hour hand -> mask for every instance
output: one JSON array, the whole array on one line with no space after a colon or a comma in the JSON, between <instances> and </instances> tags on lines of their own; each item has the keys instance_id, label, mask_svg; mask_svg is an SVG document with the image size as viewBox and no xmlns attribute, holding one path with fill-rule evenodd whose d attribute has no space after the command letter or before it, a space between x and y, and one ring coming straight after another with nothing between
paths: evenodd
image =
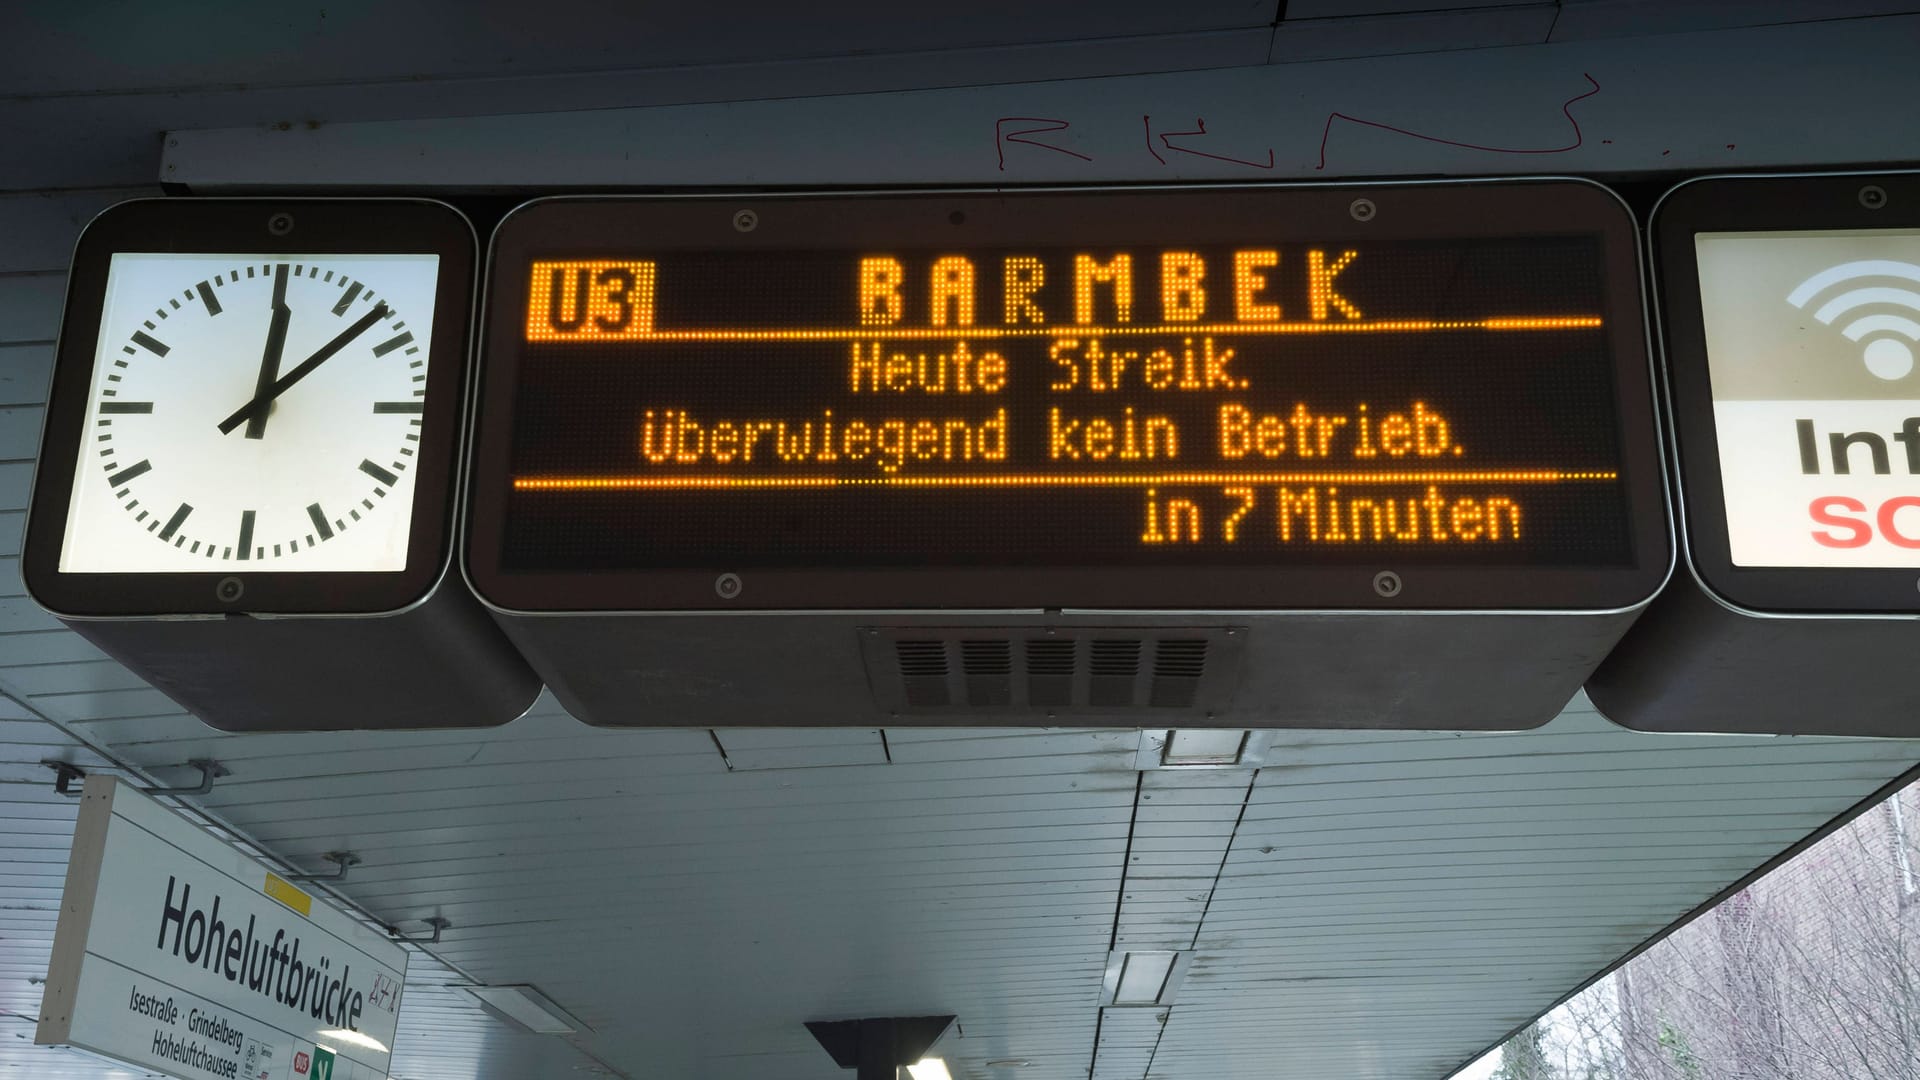
<instances>
[{"instance_id":1,"label":"hour hand","mask_svg":"<svg viewBox=\"0 0 1920 1080\"><path fill-rule=\"evenodd\" d=\"M290 320L290 309L285 302L289 267L282 263L276 270L272 298L272 317L256 384L256 398L267 391L277 378ZM245 438L258 439L263 437L271 409L261 409L248 416Z\"/></svg>"},{"instance_id":2,"label":"hour hand","mask_svg":"<svg viewBox=\"0 0 1920 1080\"><path fill-rule=\"evenodd\" d=\"M391 309L383 301L293 369L257 392L255 396L219 424L221 434L227 434L243 423L250 423L255 416L264 417L273 401L350 343L372 325L390 314Z\"/></svg>"}]
</instances>

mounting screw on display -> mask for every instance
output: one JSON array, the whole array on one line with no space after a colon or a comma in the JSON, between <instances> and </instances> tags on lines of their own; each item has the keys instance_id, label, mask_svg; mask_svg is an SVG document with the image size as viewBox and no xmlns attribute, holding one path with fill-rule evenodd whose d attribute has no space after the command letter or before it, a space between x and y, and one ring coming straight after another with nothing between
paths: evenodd
<instances>
[{"instance_id":1,"label":"mounting screw on display","mask_svg":"<svg viewBox=\"0 0 1920 1080\"><path fill-rule=\"evenodd\" d=\"M758 225L758 216L756 212L750 209L743 209L736 212L732 219L733 227L738 231L744 233L753 231Z\"/></svg>"},{"instance_id":2,"label":"mounting screw on display","mask_svg":"<svg viewBox=\"0 0 1920 1080\"><path fill-rule=\"evenodd\" d=\"M737 598L743 590L743 580L735 573L724 573L717 578L714 585L715 592L720 598L728 600Z\"/></svg>"},{"instance_id":3,"label":"mounting screw on display","mask_svg":"<svg viewBox=\"0 0 1920 1080\"><path fill-rule=\"evenodd\" d=\"M270 216L267 223L267 228L270 234L277 237L285 236L291 233L294 227L294 219L291 214L284 212L279 212Z\"/></svg>"},{"instance_id":4,"label":"mounting screw on display","mask_svg":"<svg viewBox=\"0 0 1920 1080\"><path fill-rule=\"evenodd\" d=\"M1865 185L1858 192L1858 201L1862 207L1872 210L1883 209L1889 202L1887 193L1883 188L1876 185Z\"/></svg>"},{"instance_id":5,"label":"mounting screw on display","mask_svg":"<svg viewBox=\"0 0 1920 1080\"><path fill-rule=\"evenodd\" d=\"M1349 210L1350 216L1355 220L1361 222L1368 222L1374 219L1378 212L1376 204L1372 200L1364 198L1354 199L1350 205Z\"/></svg>"},{"instance_id":6,"label":"mounting screw on display","mask_svg":"<svg viewBox=\"0 0 1920 1080\"><path fill-rule=\"evenodd\" d=\"M1383 571L1376 574L1373 579L1373 589L1381 597L1390 599L1398 596L1403 588L1403 581L1397 573L1390 571Z\"/></svg>"},{"instance_id":7,"label":"mounting screw on display","mask_svg":"<svg viewBox=\"0 0 1920 1080\"><path fill-rule=\"evenodd\" d=\"M224 603L235 603L244 595L244 585L240 578L234 577L227 577L220 580L216 585L215 593L218 600Z\"/></svg>"}]
</instances>

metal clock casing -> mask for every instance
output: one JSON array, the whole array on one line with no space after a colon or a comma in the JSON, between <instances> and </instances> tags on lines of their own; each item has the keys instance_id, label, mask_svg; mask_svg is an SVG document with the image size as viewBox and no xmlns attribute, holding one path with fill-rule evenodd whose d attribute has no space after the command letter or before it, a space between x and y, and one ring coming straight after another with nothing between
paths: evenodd
<instances>
[{"instance_id":1,"label":"metal clock casing","mask_svg":"<svg viewBox=\"0 0 1920 1080\"><path fill-rule=\"evenodd\" d=\"M466 415L477 243L469 221L447 204L415 199L164 199L137 200L110 208L86 227L74 255L22 557L29 595L72 628L213 727L239 731L467 727L503 723L526 711L540 684L450 567Z\"/></svg>"},{"instance_id":2,"label":"metal clock casing","mask_svg":"<svg viewBox=\"0 0 1920 1080\"><path fill-rule=\"evenodd\" d=\"M23 558L31 595L54 613L75 619L240 614L280 616L395 613L433 594L449 563L467 390L467 347L477 246L469 222L450 206L422 200L291 200L153 199L119 204L89 223L75 251Z\"/></svg>"}]
</instances>

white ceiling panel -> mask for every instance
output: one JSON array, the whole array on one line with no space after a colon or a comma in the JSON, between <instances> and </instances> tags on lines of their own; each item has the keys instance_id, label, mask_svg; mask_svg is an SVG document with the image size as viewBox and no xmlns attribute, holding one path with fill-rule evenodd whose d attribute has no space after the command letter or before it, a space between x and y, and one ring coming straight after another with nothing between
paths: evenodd
<instances>
[{"instance_id":1,"label":"white ceiling panel","mask_svg":"<svg viewBox=\"0 0 1920 1080\"><path fill-rule=\"evenodd\" d=\"M1334 1067L1347 1076L1441 1076L1599 970L1592 958L1619 955L1702 902L1754 864L1753 854L1781 850L1832 817L1833 802L1908 760L1915 748L1846 740L1649 739L1619 731L1589 711L1570 711L1539 732L1510 736L1280 736L1257 780L1196 946L1198 954L1156 1056L1152 1076L1317 1077ZM1261 1038L1285 1041L1287 1053L1264 1056L1232 1052Z\"/></svg>"}]
</instances>

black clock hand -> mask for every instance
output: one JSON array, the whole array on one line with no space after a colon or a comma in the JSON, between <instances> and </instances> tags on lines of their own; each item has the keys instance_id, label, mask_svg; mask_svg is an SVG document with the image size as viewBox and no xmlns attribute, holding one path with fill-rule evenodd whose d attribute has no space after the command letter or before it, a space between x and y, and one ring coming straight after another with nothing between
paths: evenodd
<instances>
[{"instance_id":1,"label":"black clock hand","mask_svg":"<svg viewBox=\"0 0 1920 1080\"><path fill-rule=\"evenodd\" d=\"M293 369L257 393L255 397L220 423L219 429L224 435L256 415L264 415L273 401L350 343L373 324L389 314L390 310L383 301Z\"/></svg>"},{"instance_id":2,"label":"black clock hand","mask_svg":"<svg viewBox=\"0 0 1920 1080\"><path fill-rule=\"evenodd\" d=\"M277 376L285 344L291 309L285 303L288 267L282 263L276 270L272 298L272 317L256 384L256 398L270 388ZM251 439L263 438L271 409L261 409L249 415L245 437Z\"/></svg>"}]
</instances>

